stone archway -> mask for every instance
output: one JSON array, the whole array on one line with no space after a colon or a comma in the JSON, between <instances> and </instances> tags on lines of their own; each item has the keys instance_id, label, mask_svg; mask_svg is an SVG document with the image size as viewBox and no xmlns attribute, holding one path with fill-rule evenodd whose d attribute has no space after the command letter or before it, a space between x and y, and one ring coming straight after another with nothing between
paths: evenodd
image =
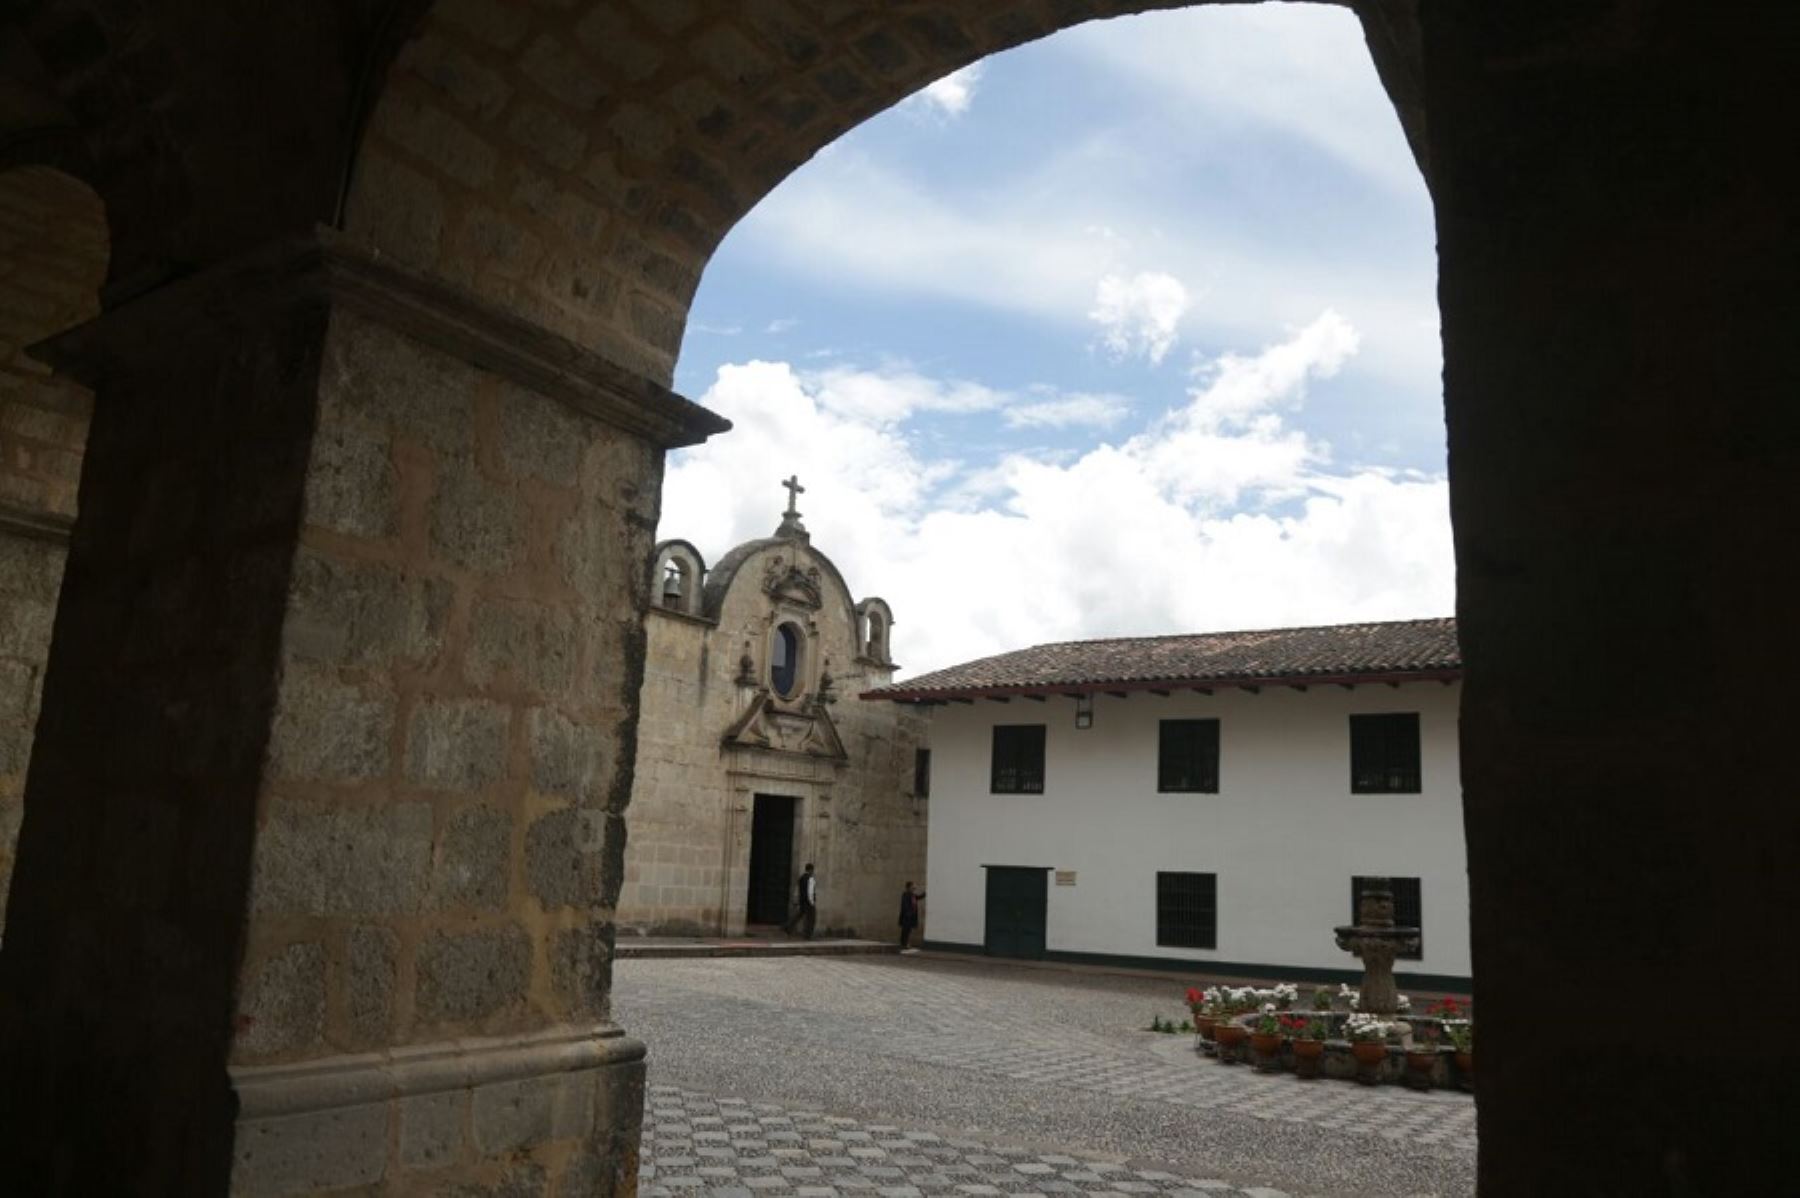
<instances>
[{"instance_id":1,"label":"stone archway","mask_svg":"<svg viewBox=\"0 0 1800 1198\"><path fill-rule=\"evenodd\" d=\"M419 1188L456 1175L499 1185L506 1153L595 1191L629 1185L632 1081L574 1094L596 1112L577 1135L509 1140L503 1101L423 1080L463 1069L445 1037L488 1036L487 1066L566 1081L605 1016L606 954L564 962L558 936L603 945L630 770L637 650L661 449L718 429L665 391L688 300L713 245L753 201L836 132L979 54L1140 4L916 0L881 6L774 0L721 9L686 3L236 5L36 0L1 32L29 47L112 218L109 313L43 353L97 388L98 404L37 739L0 982L3 1154L40 1193L129 1175L140 1192L220 1192L238 1161L239 1177ZM1795 459L1791 194L1768 164L1799 101L1779 40L1665 0L1608 0L1583 8L1369 0L1356 6L1435 196L1465 685L1464 760L1476 966L1483 1010L1482 1187L1497 1193L1779 1188L1787 1062L1721 1062L1709 1041L1670 1045L1661 993L1762 965L1770 993L1789 991L1799 886L1784 737ZM1631 997L1585 1036L1577 1065L1543 1022L1547 995ZM421 1008L422 981L466 976L520 979L521 984ZM438 888L444 862L488 862L507 843L504 898L467 876ZM428 1120L451 1092L458 1145L434 1156ZM398 1046L409 1066L351 1070L347 1058Z\"/></svg>"},{"instance_id":2,"label":"stone archway","mask_svg":"<svg viewBox=\"0 0 1800 1198\"><path fill-rule=\"evenodd\" d=\"M76 513L76 493L92 398L87 389L30 358L26 347L96 315L108 254L107 220L99 198L81 181L50 167L28 166L0 172L0 927L3 931L14 848L23 811L23 793L68 534Z\"/></svg>"}]
</instances>

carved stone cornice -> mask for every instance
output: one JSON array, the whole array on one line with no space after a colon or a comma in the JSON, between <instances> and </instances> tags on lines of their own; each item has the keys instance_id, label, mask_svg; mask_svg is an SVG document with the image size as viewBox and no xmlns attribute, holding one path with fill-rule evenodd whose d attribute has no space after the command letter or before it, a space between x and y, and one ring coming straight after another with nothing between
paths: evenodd
<instances>
[{"instance_id":1,"label":"carved stone cornice","mask_svg":"<svg viewBox=\"0 0 1800 1198\"><path fill-rule=\"evenodd\" d=\"M339 304L419 341L667 449L695 444L730 428L729 422L665 387L561 336L466 292L379 255L333 230L319 229L309 236L285 240L147 292L81 325L31 347L30 354L65 374L96 388L111 371L129 372L159 354L178 353L196 337L229 336L232 330L313 299Z\"/></svg>"},{"instance_id":2,"label":"carved stone cornice","mask_svg":"<svg viewBox=\"0 0 1800 1198\"><path fill-rule=\"evenodd\" d=\"M0 500L0 532L30 539L66 544L72 533L74 521L71 516L26 508Z\"/></svg>"}]
</instances>

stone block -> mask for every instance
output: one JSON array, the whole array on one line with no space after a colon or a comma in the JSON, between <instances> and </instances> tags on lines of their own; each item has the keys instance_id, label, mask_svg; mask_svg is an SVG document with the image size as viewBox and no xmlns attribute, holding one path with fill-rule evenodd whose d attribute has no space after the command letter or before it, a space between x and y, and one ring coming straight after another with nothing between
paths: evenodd
<instances>
[{"instance_id":1,"label":"stone block","mask_svg":"<svg viewBox=\"0 0 1800 1198\"><path fill-rule=\"evenodd\" d=\"M592 423L563 405L517 386L503 387L500 438L501 457L512 477L535 477L553 485L570 486L576 484L583 451L593 435Z\"/></svg>"},{"instance_id":2,"label":"stone block","mask_svg":"<svg viewBox=\"0 0 1800 1198\"><path fill-rule=\"evenodd\" d=\"M464 1021L481 1019L524 1000L530 971L532 950L529 938L517 926L507 926L460 933L434 933L421 944L418 955L417 1007L421 1018L428 1021Z\"/></svg>"},{"instance_id":3,"label":"stone block","mask_svg":"<svg viewBox=\"0 0 1800 1198\"><path fill-rule=\"evenodd\" d=\"M614 929L609 923L558 931L551 942L552 986L565 1018L585 1016L605 1018L608 1011L609 966L614 940Z\"/></svg>"},{"instance_id":4,"label":"stone block","mask_svg":"<svg viewBox=\"0 0 1800 1198\"><path fill-rule=\"evenodd\" d=\"M548 909L566 906L587 907L599 901L605 826L605 813L591 809L566 808L539 817L526 832L525 871L527 889Z\"/></svg>"},{"instance_id":5,"label":"stone block","mask_svg":"<svg viewBox=\"0 0 1800 1198\"><path fill-rule=\"evenodd\" d=\"M383 135L416 157L429 163L451 179L469 188L483 188L493 177L497 159L496 150L478 134L443 109L417 95L395 90L388 94L377 112L378 128Z\"/></svg>"},{"instance_id":6,"label":"stone block","mask_svg":"<svg viewBox=\"0 0 1800 1198\"><path fill-rule=\"evenodd\" d=\"M602 77L580 54L567 47L563 40L540 34L519 59L519 65L524 74L546 93L578 112L590 112L607 93ZM577 26L576 36L585 42L581 32L589 23L585 21Z\"/></svg>"},{"instance_id":7,"label":"stone block","mask_svg":"<svg viewBox=\"0 0 1800 1198\"><path fill-rule=\"evenodd\" d=\"M482 478L472 459L458 456L445 462L430 507L431 539L434 550L452 562L485 572L502 572L514 565L523 555L519 502L511 491Z\"/></svg>"},{"instance_id":8,"label":"stone block","mask_svg":"<svg viewBox=\"0 0 1800 1198\"><path fill-rule=\"evenodd\" d=\"M38 668L30 661L17 658L0 658L0 720L28 720L34 717L38 690Z\"/></svg>"},{"instance_id":9,"label":"stone block","mask_svg":"<svg viewBox=\"0 0 1800 1198\"><path fill-rule=\"evenodd\" d=\"M512 824L510 816L503 810L485 805L462 807L452 815L445 830L433 879L433 904L440 908L464 907L482 910L497 910L506 900Z\"/></svg>"},{"instance_id":10,"label":"stone block","mask_svg":"<svg viewBox=\"0 0 1800 1198\"><path fill-rule=\"evenodd\" d=\"M468 450L472 442L474 394L482 374L475 367L353 314L335 313L321 388L330 418L340 418L339 411L353 413L387 428L393 436L413 441L446 455Z\"/></svg>"},{"instance_id":11,"label":"stone block","mask_svg":"<svg viewBox=\"0 0 1800 1198\"><path fill-rule=\"evenodd\" d=\"M273 796L257 841L252 886L252 906L256 913L300 915L363 915L416 913L422 906L428 883L431 855L432 813L429 804L421 802L333 805L308 804Z\"/></svg>"},{"instance_id":12,"label":"stone block","mask_svg":"<svg viewBox=\"0 0 1800 1198\"><path fill-rule=\"evenodd\" d=\"M560 1078L553 1075L477 1087L472 1098L472 1123L474 1145L482 1156L491 1156L538 1144L551 1138Z\"/></svg>"},{"instance_id":13,"label":"stone block","mask_svg":"<svg viewBox=\"0 0 1800 1198\"><path fill-rule=\"evenodd\" d=\"M350 1034L357 1043L385 1042L391 1029L393 993L396 979L397 937L387 928L359 926L351 929L347 938L347 969L345 1005Z\"/></svg>"},{"instance_id":14,"label":"stone block","mask_svg":"<svg viewBox=\"0 0 1800 1198\"><path fill-rule=\"evenodd\" d=\"M581 165L587 145L587 135L580 127L565 119L546 106L523 100L514 105L507 127L508 137L544 163L570 173Z\"/></svg>"},{"instance_id":15,"label":"stone block","mask_svg":"<svg viewBox=\"0 0 1800 1198\"><path fill-rule=\"evenodd\" d=\"M445 202L439 184L399 161L386 148L369 141L359 159L355 207L359 224L371 244L404 261L436 261L446 221Z\"/></svg>"},{"instance_id":16,"label":"stone block","mask_svg":"<svg viewBox=\"0 0 1800 1198\"><path fill-rule=\"evenodd\" d=\"M399 1102L399 1159L403 1167L411 1169L437 1168L456 1162L460 1157L463 1143L468 1091L456 1090L449 1092L408 1096Z\"/></svg>"},{"instance_id":17,"label":"stone block","mask_svg":"<svg viewBox=\"0 0 1800 1198\"><path fill-rule=\"evenodd\" d=\"M505 774L510 711L506 706L485 700L462 699L454 700L424 700L414 709L408 728L405 770L407 779L416 785L459 792L475 792L499 780Z\"/></svg>"},{"instance_id":18,"label":"stone block","mask_svg":"<svg viewBox=\"0 0 1800 1198\"><path fill-rule=\"evenodd\" d=\"M588 1070L562 1074L554 1078L550 1134L553 1139L584 1139L593 1131L595 1089L600 1075L599 1071Z\"/></svg>"},{"instance_id":19,"label":"stone block","mask_svg":"<svg viewBox=\"0 0 1800 1198\"><path fill-rule=\"evenodd\" d=\"M598 803L603 797L598 791L608 780L605 757L606 734L587 723L577 723L553 708L539 707L531 710L527 718L532 786L546 795L563 795L588 804Z\"/></svg>"},{"instance_id":20,"label":"stone block","mask_svg":"<svg viewBox=\"0 0 1800 1198\"><path fill-rule=\"evenodd\" d=\"M60 588L66 550L61 544L16 536L0 531L0 596L19 597L36 600L46 605L54 605Z\"/></svg>"},{"instance_id":21,"label":"stone block","mask_svg":"<svg viewBox=\"0 0 1800 1198\"><path fill-rule=\"evenodd\" d=\"M313 441L305 491L306 522L355 536L377 538L391 535L396 525L395 487L396 478L385 436L342 421L327 421L318 430Z\"/></svg>"},{"instance_id":22,"label":"stone block","mask_svg":"<svg viewBox=\"0 0 1800 1198\"><path fill-rule=\"evenodd\" d=\"M439 88L443 95L483 121L490 120L504 109L512 89L498 72L484 66L436 31L428 31L410 43L403 52L398 70L410 69Z\"/></svg>"},{"instance_id":23,"label":"stone block","mask_svg":"<svg viewBox=\"0 0 1800 1198\"><path fill-rule=\"evenodd\" d=\"M512 49L522 42L531 27L528 7L495 0L441 0L433 11L434 15L499 49Z\"/></svg>"},{"instance_id":24,"label":"stone block","mask_svg":"<svg viewBox=\"0 0 1800 1198\"><path fill-rule=\"evenodd\" d=\"M287 650L300 658L338 665L386 667L397 658L429 663L440 648L445 621L452 601L452 586L443 580L409 576L390 566L335 560L304 549L296 558L290 589L288 620L284 632Z\"/></svg>"},{"instance_id":25,"label":"stone block","mask_svg":"<svg viewBox=\"0 0 1800 1198\"><path fill-rule=\"evenodd\" d=\"M459 231L457 261L473 268L478 268L481 275L518 279L533 271L543 257L543 243L538 237L501 211L485 206L472 206L463 213ZM463 271L457 271L458 277L465 277Z\"/></svg>"},{"instance_id":26,"label":"stone block","mask_svg":"<svg viewBox=\"0 0 1800 1198\"><path fill-rule=\"evenodd\" d=\"M230 1193L241 1198L273 1198L280 1195L316 1192L379 1182L385 1170L388 1142L388 1107L372 1104L249 1121L239 1126L233 1143L234 1159Z\"/></svg>"},{"instance_id":27,"label":"stone block","mask_svg":"<svg viewBox=\"0 0 1800 1198\"><path fill-rule=\"evenodd\" d=\"M323 1036L325 1008L325 955L321 945L311 942L294 943L261 961L252 972L240 998L236 1051L253 1058L316 1045Z\"/></svg>"},{"instance_id":28,"label":"stone block","mask_svg":"<svg viewBox=\"0 0 1800 1198\"><path fill-rule=\"evenodd\" d=\"M268 748L269 761L275 778L335 783L358 783L387 774L389 749L395 718L395 701L391 693L375 687L341 682L329 671L289 661L283 673Z\"/></svg>"},{"instance_id":29,"label":"stone block","mask_svg":"<svg viewBox=\"0 0 1800 1198\"><path fill-rule=\"evenodd\" d=\"M0 600L0 656L20 658L32 661L43 661L47 656L54 619L54 599L10 596Z\"/></svg>"},{"instance_id":30,"label":"stone block","mask_svg":"<svg viewBox=\"0 0 1800 1198\"><path fill-rule=\"evenodd\" d=\"M561 696L571 690L576 656L575 620L569 612L535 603L495 599L476 602L471 617L464 675L473 683L485 686L505 671L538 695Z\"/></svg>"}]
</instances>

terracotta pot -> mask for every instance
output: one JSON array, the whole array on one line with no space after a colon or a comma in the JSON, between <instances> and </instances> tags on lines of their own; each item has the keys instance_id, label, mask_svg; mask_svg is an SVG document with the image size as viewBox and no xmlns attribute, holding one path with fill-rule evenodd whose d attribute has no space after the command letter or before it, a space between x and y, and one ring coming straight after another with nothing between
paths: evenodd
<instances>
[{"instance_id":1,"label":"terracotta pot","mask_svg":"<svg viewBox=\"0 0 1800 1198\"><path fill-rule=\"evenodd\" d=\"M1257 1032L1250 1034L1249 1040L1252 1048L1259 1056L1272 1057L1279 1053L1282 1039L1279 1033L1263 1033Z\"/></svg>"},{"instance_id":2,"label":"terracotta pot","mask_svg":"<svg viewBox=\"0 0 1800 1198\"><path fill-rule=\"evenodd\" d=\"M1408 1071L1406 1082L1409 1087L1420 1089L1429 1089L1432 1084L1432 1074L1436 1064L1438 1053L1433 1049L1408 1049L1405 1054Z\"/></svg>"},{"instance_id":3,"label":"terracotta pot","mask_svg":"<svg viewBox=\"0 0 1800 1198\"><path fill-rule=\"evenodd\" d=\"M1240 1059L1241 1050L1248 1037L1248 1030L1243 1026L1224 1019L1215 1026L1215 1035L1219 1058L1222 1063L1237 1063Z\"/></svg>"},{"instance_id":4,"label":"terracotta pot","mask_svg":"<svg viewBox=\"0 0 1800 1198\"><path fill-rule=\"evenodd\" d=\"M1205 1040L1215 1040L1215 1029L1217 1022L1216 1017L1209 1015L1196 1015L1195 1020L1197 1029L1200 1036Z\"/></svg>"},{"instance_id":5,"label":"terracotta pot","mask_svg":"<svg viewBox=\"0 0 1800 1198\"><path fill-rule=\"evenodd\" d=\"M1296 1039L1291 1042L1295 1063L1296 1076L1302 1079L1316 1079L1320 1074L1325 1045L1321 1040Z\"/></svg>"},{"instance_id":6,"label":"terracotta pot","mask_svg":"<svg viewBox=\"0 0 1800 1198\"><path fill-rule=\"evenodd\" d=\"M1457 1069L1472 1078L1475 1073L1475 1065L1473 1052L1456 1051L1452 1057Z\"/></svg>"},{"instance_id":7,"label":"terracotta pot","mask_svg":"<svg viewBox=\"0 0 1800 1198\"><path fill-rule=\"evenodd\" d=\"M1371 1067L1380 1065L1387 1058L1387 1044L1377 1041L1352 1041L1351 1046L1352 1055L1359 1065Z\"/></svg>"}]
</instances>

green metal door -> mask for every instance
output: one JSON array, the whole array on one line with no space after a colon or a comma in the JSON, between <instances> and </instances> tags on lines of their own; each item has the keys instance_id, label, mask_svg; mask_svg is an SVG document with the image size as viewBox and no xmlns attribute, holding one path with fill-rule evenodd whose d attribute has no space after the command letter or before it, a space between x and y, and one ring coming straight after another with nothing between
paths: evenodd
<instances>
[{"instance_id":1,"label":"green metal door","mask_svg":"<svg viewBox=\"0 0 1800 1198\"><path fill-rule=\"evenodd\" d=\"M1040 959L1045 955L1047 911L1047 869L1038 868L987 866L985 950L991 956L1030 959Z\"/></svg>"}]
</instances>

